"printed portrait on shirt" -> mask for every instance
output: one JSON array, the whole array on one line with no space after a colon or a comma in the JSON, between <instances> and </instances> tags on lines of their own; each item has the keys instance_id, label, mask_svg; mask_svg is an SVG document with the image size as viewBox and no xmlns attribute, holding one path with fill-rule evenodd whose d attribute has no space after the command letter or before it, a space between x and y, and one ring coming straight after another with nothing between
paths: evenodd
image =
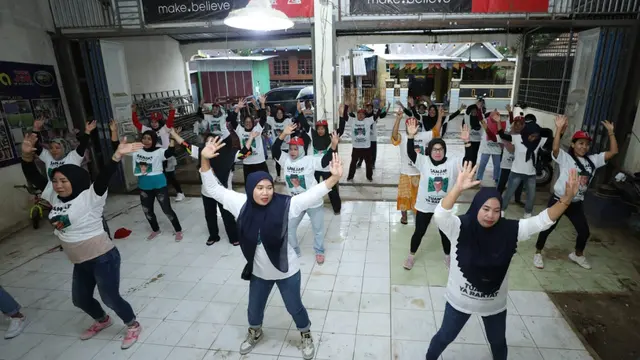
<instances>
[{"instance_id":1,"label":"printed portrait on shirt","mask_svg":"<svg viewBox=\"0 0 640 360\"><path fill-rule=\"evenodd\" d=\"M211 134L212 133L221 133L221 127L220 122L211 122L209 126Z\"/></svg>"},{"instance_id":2,"label":"printed portrait on shirt","mask_svg":"<svg viewBox=\"0 0 640 360\"><path fill-rule=\"evenodd\" d=\"M146 175L151 172L153 171L152 164L153 163L141 161L139 163L137 160L136 165L134 171L134 175Z\"/></svg>"},{"instance_id":3,"label":"printed portrait on shirt","mask_svg":"<svg viewBox=\"0 0 640 360\"><path fill-rule=\"evenodd\" d=\"M257 143L257 138L253 140L253 141L251 144L251 148L252 154L257 154L256 150L257 148L256 141ZM248 142L249 134L245 133L242 137L241 142L241 146L244 148L247 140Z\"/></svg>"},{"instance_id":4,"label":"printed portrait on shirt","mask_svg":"<svg viewBox=\"0 0 640 360\"><path fill-rule=\"evenodd\" d=\"M306 185L304 176L295 174L291 174L293 175L288 175L284 178L286 179L287 185L293 194L298 194L303 192L306 191Z\"/></svg>"},{"instance_id":5,"label":"printed portrait on shirt","mask_svg":"<svg viewBox=\"0 0 640 360\"><path fill-rule=\"evenodd\" d=\"M60 214L62 215L57 215L50 218L50 221L52 225L53 225L55 229L60 231L70 226L71 224L69 218L69 216L65 214Z\"/></svg>"},{"instance_id":6,"label":"printed portrait on shirt","mask_svg":"<svg viewBox=\"0 0 640 360\"><path fill-rule=\"evenodd\" d=\"M446 193L448 189L448 178L445 178L441 176L437 176L435 177L429 177L428 187L428 191L430 192L441 193Z\"/></svg>"},{"instance_id":7,"label":"printed portrait on shirt","mask_svg":"<svg viewBox=\"0 0 640 360\"><path fill-rule=\"evenodd\" d=\"M365 127L354 127L353 131L355 137L362 137L366 136L366 131Z\"/></svg>"},{"instance_id":8,"label":"printed portrait on shirt","mask_svg":"<svg viewBox=\"0 0 640 360\"><path fill-rule=\"evenodd\" d=\"M591 175L589 172L581 171L578 176L579 189L578 190L578 195L583 195L587 191Z\"/></svg>"}]
</instances>

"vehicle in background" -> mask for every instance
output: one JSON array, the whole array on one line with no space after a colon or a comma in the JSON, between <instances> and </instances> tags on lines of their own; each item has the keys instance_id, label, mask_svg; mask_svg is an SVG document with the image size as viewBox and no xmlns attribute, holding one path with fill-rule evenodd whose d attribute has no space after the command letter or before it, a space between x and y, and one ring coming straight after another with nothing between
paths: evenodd
<instances>
[{"instance_id":1,"label":"vehicle in background","mask_svg":"<svg viewBox=\"0 0 640 360\"><path fill-rule=\"evenodd\" d=\"M293 117L297 112L297 102L304 100L314 101L313 86L296 85L294 86L289 86L272 89L265 94L266 100L266 105L270 107L273 113L275 110L275 106L279 105L285 107L285 113ZM249 103L253 96L250 96L245 99Z\"/></svg>"}]
</instances>

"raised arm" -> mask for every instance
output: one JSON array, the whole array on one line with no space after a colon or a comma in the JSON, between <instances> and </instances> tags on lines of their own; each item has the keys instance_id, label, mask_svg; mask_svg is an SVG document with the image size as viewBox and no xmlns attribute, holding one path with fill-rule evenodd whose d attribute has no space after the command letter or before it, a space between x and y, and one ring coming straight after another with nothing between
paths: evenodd
<instances>
[{"instance_id":1,"label":"raised arm","mask_svg":"<svg viewBox=\"0 0 640 360\"><path fill-rule=\"evenodd\" d=\"M118 165L124 155L133 153L143 148L143 144L139 142L127 144L126 138L123 138L113 155L111 159L102 170L101 170L93 184L93 190L97 196L102 196L106 193L110 181L114 173L117 171Z\"/></svg>"},{"instance_id":2,"label":"raised arm","mask_svg":"<svg viewBox=\"0 0 640 360\"><path fill-rule=\"evenodd\" d=\"M43 140L41 134L42 129L43 131L44 123L44 119L45 118L41 117L35 120L34 119L33 128L33 132L37 135L35 144L32 144L35 149L35 155L40 156L45 149L43 149L42 144Z\"/></svg>"},{"instance_id":3,"label":"raised arm","mask_svg":"<svg viewBox=\"0 0 640 360\"><path fill-rule=\"evenodd\" d=\"M98 121L94 120L85 124L85 130L83 134L79 138L79 144L75 150L80 157L84 157L86 151L90 140L90 135L92 131L96 129Z\"/></svg>"},{"instance_id":4,"label":"raised arm","mask_svg":"<svg viewBox=\"0 0 640 360\"><path fill-rule=\"evenodd\" d=\"M342 176L343 172L342 164L339 156L337 153L333 153L333 157L330 168L331 176L323 182L312 187L308 190L291 198L289 214L289 218L297 217L304 211L310 207L315 205L319 201L337 184Z\"/></svg>"},{"instance_id":5,"label":"raised arm","mask_svg":"<svg viewBox=\"0 0 640 360\"><path fill-rule=\"evenodd\" d=\"M407 123L407 147L406 151L408 156L413 163L416 163L417 159L417 154L415 150L414 138L418 131L418 123L416 119L412 117Z\"/></svg>"},{"instance_id":6,"label":"raised arm","mask_svg":"<svg viewBox=\"0 0 640 360\"><path fill-rule=\"evenodd\" d=\"M554 135L552 149L552 154L554 158L557 158L559 155L562 134L568 125L568 118L564 115L557 115L555 119L556 131Z\"/></svg>"},{"instance_id":7,"label":"raised arm","mask_svg":"<svg viewBox=\"0 0 640 360\"><path fill-rule=\"evenodd\" d=\"M316 168L316 172L328 166L329 165L333 158L333 154L337 152L337 147L340 139L340 135L335 131L331 134L331 146L323 156L320 161L319 168Z\"/></svg>"},{"instance_id":8,"label":"raised arm","mask_svg":"<svg viewBox=\"0 0 640 360\"><path fill-rule=\"evenodd\" d=\"M136 104L132 104L131 106L132 110L132 121L134 125L138 131L142 131L143 124L142 126L142 124L139 120L137 112L137 108Z\"/></svg>"},{"instance_id":9,"label":"raised arm","mask_svg":"<svg viewBox=\"0 0 640 360\"><path fill-rule=\"evenodd\" d=\"M260 108L258 111L259 122L262 127L264 127L267 121L267 117L266 102L266 97L261 95L260 100Z\"/></svg>"},{"instance_id":10,"label":"raised arm","mask_svg":"<svg viewBox=\"0 0 640 360\"><path fill-rule=\"evenodd\" d=\"M400 107L396 113L396 117L393 128L392 129L392 134L391 136L392 140L396 142L396 146L398 141L400 141L399 132L399 126L401 121L403 117L403 111Z\"/></svg>"},{"instance_id":11,"label":"raised arm","mask_svg":"<svg viewBox=\"0 0 640 360\"><path fill-rule=\"evenodd\" d=\"M498 136L503 140L510 142L512 142L512 135L510 134L506 134L503 129L500 129L498 132Z\"/></svg>"},{"instance_id":12,"label":"raised arm","mask_svg":"<svg viewBox=\"0 0 640 360\"><path fill-rule=\"evenodd\" d=\"M21 164L26 180L41 191L44 191L48 183L48 179L39 171L34 161L36 148L34 146L37 140L37 135L32 133L25 136L21 146L22 154L22 159Z\"/></svg>"},{"instance_id":13,"label":"raised arm","mask_svg":"<svg viewBox=\"0 0 640 360\"><path fill-rule=\"evenodd\" d=\"M603 126L607 129L609 141L610 141L609 150L605 152L605 161L607 161L617 154L618 152L618 146L614 131L614 127L613 123L612 123L607 120L606 120L602 122Z\"/></svg>"},{"instance_id":14,"label":"raised arm","mask_svg":"<svg viewBox=\"0 0 640 360\"><path fill-rule=\"evenodd\" d=\"M230 123L232 129L236 129L238 125L238 111L240 110L238 110L234 111L228 112L227 119L226 117L226 122Z\"/></svg>"},{"instance_id":15,"label":"raised arm","mask_svg":"<svg viewBox=\"0 0 640 360\"><path fill-rule=\"evenodd\" d=\"M118 130L118 126L116 121L112 119L111 119L109 123L109 127L111 136L111 140L112 150L115 152L119 145Z\"/></svg>"},{"instance_id":16,"label":"raised arm","mask_svg":"<svg viewBox=\"0 0 640 360\"><path fill-rule=\"evenodd\" d=\"M176 111L173 103L170 103L169 107L170 107L169 113L167 118L166 125L164 125L168 128L173 128L174 126L175 115Z\"/></svg>"}]
</instances>

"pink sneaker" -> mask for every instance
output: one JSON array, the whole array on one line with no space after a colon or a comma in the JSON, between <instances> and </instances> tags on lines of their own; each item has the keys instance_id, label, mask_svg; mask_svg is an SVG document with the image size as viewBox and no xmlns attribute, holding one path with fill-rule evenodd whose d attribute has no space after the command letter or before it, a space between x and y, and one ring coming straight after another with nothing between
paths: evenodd
<instances>
[{"instance_id":1,"label":"pink sneaker","mask_svg":"<svg viewBox=\"0 0 640 360\"><path fill-rule=\"evenodd\" d=\"M408 270L411 270L413 267L415 262L414 255L411 255L410 253L405 261L403 267Z\"/></svg>"},{"instance_id":2,"label":"pink sneaker","mask_svg":"<svg viewBox=\"0 0 640 360\"><path fill-rule=\"evenodd\" d=\"M137 341L142 330L142 326L138 323L136 321L136 325L132 327L127 327L127 332L121 346L121 349L127 349L134 345Z\"/></svg>"},{"instance_id":3,"label":"pink sneaker","mask_svg":"<svg viewBox=\"0 0 640 360\"><path fill-rule=\"evenodd\" d=\"M102 322L97 322L97 321L93 324L84 332L80 335L80 339L83 340L87 340L92 338L96 335L101 331L111 326L113 321L111 319L108 315L106 320Z\"/></svg>"},{"instance_id":4,"label":"pink sneaker","mask_svg":"<svg viewBox=\"0 0 640 360\"><path fill-rule=\"evenodd\" d=\"M182 241L183 239L183 234L180 230L180 232L176 232L175 235L175 241L178 242Z\"/></svg>"},{"instance_id":5,"label":"pink sneaker","mask_svg":"<svg viewBox=\"0 0 640 360\"><path fill-rule=\"evenodd\" d=\"M160 231L155 231L151 232L147 238L147 240L152 240L158 236L163 232Z\"/></svg>"},{"instance_id":6,"label":"pink sneaker","mask_svg":"<svg viewBox=\"0 0 640 360\"><path fill-rule=\"evenodd\" d=\"M316 262L320 265L322 265L323 264L325 260L325 256L322 254L316 254Z\"/></svg>"}]
</instances>

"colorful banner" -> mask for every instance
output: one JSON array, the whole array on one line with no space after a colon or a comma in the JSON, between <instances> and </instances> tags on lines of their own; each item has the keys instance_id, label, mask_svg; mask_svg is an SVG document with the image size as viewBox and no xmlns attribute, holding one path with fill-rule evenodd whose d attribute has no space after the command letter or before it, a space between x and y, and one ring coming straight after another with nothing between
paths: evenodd
<instances>
[{"instance_id":1,"label":"colorful banner","mask_svg":"<svg viewBox=\"0 0 640 360\"><path fill-rule=\"evenodd\" d=\"M249 0L142 0L145 23L150 24L173 22L203 21L220 20L224 19L231 11L243 8L247 6ZM288 16L293 18L300 17L308 18L313 16L313 0L271 0L273 8L282 11Z\"/></svg>"},{"instance_id":2,"label":"colorful banner","mask_svg":"<svg viewBox=\"0 0 640 360\"><path fill-rule=\"evenodd\" d=\"M432 13L513 13L548 12L549 4L549 0L534 0L524 1L502 0L350 0L350 15L388 15Z\"/></svg>"},{"instance_id":3,"label":"colorful banner","mask_svg":"<svg viewBox=\"0 0 640 360\"><path fill-rule=\"evenodd\" d=\"M58 84L53 66L47 65L7 62L0 62L0 168L18 162L18 154L15 144L22 142L24 133L32 128L34 119L42 116L45 120L45 130L67 129L67 123L63 105L60 96Z\"/></svg>"}]
</instances>

